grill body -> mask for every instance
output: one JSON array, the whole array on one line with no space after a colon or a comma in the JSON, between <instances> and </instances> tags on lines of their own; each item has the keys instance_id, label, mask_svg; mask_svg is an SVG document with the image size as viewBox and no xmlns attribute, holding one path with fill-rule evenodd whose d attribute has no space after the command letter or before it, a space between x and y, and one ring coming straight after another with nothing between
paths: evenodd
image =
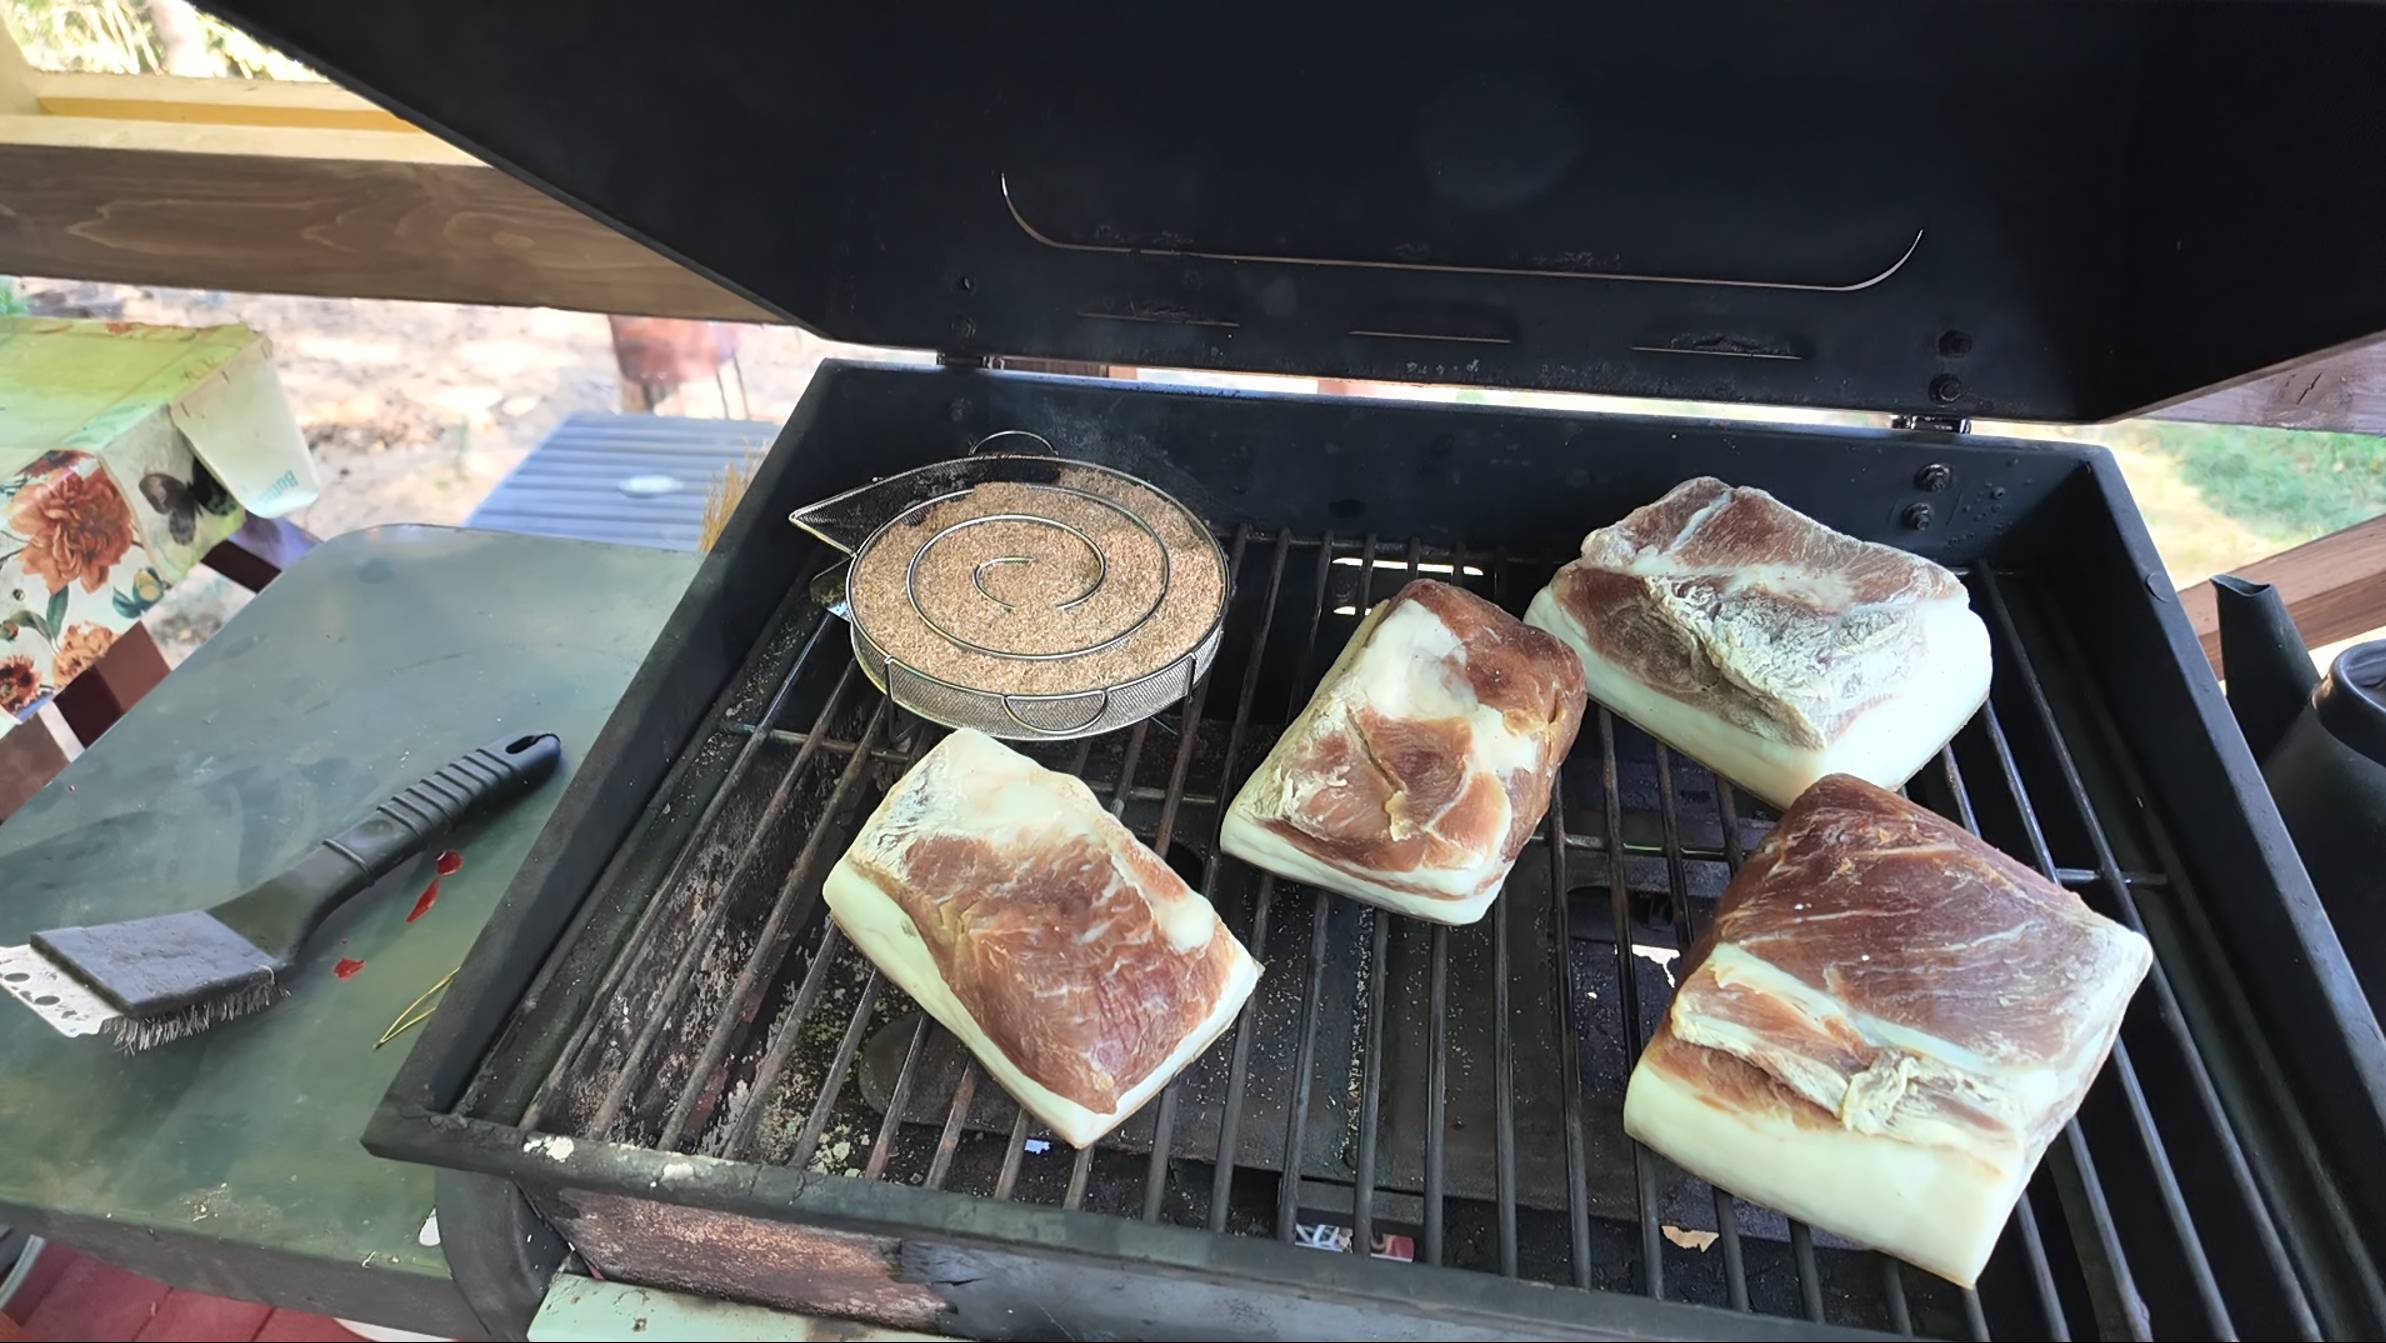
<instances>
[{"instance_id":1,"label":"grill body","mask_svg":"<svg viewBox=\"0 0 2386 1343\"><path fill-rule=\"evenodd\" d=\"M2386 1295L2361 1232L2385 1206L2378 1169L2386 1044L2357 991L2110 462L2100 452L1907 432L1819 431L1552 412L1226 393L986 371L825 366L379 1111L367 1139L377 1152L496 1178L454 1182L457 1199L508 1200L507 1182L605 1276L970 1337L1822 1336L1856 1329L1953 1337L2361 1335L2386 1329ZM2076 1125L2054 1144L1975 1296L1716 1192L1627 1141L1619 1125L1624 1079L1670 993L1670 965L1773 816L1622 722L1594 713L1564 771L1552 815L1481 925L1437 930L1262 875L1217 851L1218 814L1368 608L1417 573L1464 584L1518 611L1585 532L1698 473L1765 488L1833 526L1957 566L1997 642L1992 701L1909 790L2151 937L2159 961ZM1244 1019L1154 1104L1084 1155L1052 1142L825 925L819 882L879 795L940 732L886 705L807 589L834 555L783 521L792 508L1016 427L1159 484L1218 527L1234 580L1222 648L1193 697L1141 726L1031 751L1077 774L1210 899L1268 969ZM478 1246L442 1197L449 1252L465 1282L523 1273L510 1230Z\"/></svg>"}]
</instances>

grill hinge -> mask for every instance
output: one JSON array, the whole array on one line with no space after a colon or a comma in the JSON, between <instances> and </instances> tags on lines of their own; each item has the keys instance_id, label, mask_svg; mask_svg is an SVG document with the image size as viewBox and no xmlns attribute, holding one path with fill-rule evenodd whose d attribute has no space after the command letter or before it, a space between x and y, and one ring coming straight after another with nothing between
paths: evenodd
<instances>
[{"instance_id":1,"label":"grill hinge","mask_svg":"<svg viewBox=\"0 0 2386 1343\"><path fill-rule=\"evenodd\" d=\"M1970 432L1971 423L1967 417L1955 416L1898 414L1891 418L1891 427L1900 430L1914 430L1961 434Z\"/></svg>"},{"instance_id":2,"label":"grill hinge","mask_svg":"<svg viewBox=\"0 0 2386 1343\"><path fill-rule=\"evenodd\" d=\"M1111 366L1105 363L995 354L963 354L938 351L937 358L938 366L947 368L1003 370L1099 378L1110 376Z\"/></svg>"}]
</instances>

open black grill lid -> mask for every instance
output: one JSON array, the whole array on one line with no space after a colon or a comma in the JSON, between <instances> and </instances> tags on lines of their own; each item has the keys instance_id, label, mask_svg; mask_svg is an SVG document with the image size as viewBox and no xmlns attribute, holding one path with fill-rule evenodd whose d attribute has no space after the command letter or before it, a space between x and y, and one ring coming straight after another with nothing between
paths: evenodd
<instances>
[{"instance_id":1,"label":"open black grill lid","mask_svg":"<svg viewBox=\"0 0 2386 1343\"><path fill-rule=\"evenodd\" d=\"M206 0L209 6L461 144L807 326L845 340L996 355L2048 420L2100 420L2386 330L2386 11L2348 4L1691 4L1251 5L804 5L775 0L607 0L571 6L465 0Z\"/></svg>"}]
</instances>

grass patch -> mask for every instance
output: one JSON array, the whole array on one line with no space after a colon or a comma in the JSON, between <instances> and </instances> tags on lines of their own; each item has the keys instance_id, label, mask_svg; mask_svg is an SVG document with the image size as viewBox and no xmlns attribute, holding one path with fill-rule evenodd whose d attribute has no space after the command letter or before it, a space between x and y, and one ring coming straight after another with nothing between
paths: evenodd
<instances>
[{"instance_id":1,"label":"grass patch","mask_svg":"<svg viewBox=\"0 0 2386 1343\"><path fill-rule=\"evenodd\" d=\"M2284 546L2296 544L2386 514L2386 438L2352 434L2167 422L2147 423L2148 447L2177 463L2182 478L2215 510Z\"/></svg>"}]
</instances>

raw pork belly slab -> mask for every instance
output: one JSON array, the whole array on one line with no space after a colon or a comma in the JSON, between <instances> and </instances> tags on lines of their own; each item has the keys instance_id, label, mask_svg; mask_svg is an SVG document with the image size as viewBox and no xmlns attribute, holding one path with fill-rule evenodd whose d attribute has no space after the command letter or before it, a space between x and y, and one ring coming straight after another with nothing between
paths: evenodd
<instances>
[{"instance_id":1,"label":"raw pork belly slab","mask_svg":"<svg viewBox=\"0 0 2386 1343\"><path fill-rule=\"evenodd\" d=\"M1474 923L1497 895L1517 855L1546 812L1553 779L1580 727L1586 698L1580 665L1563 644L1472 593L1433 580L1417 580L1369 612L1303 711L1233 801L1222 830L1225 851L1274 873L1423 919L1450 924Z\"/></svg>"},{"instance_id":2,"label":"raw pork belly slab","mask_svg":"<svg viewBox=\"0 0 2386 1343\"><path fill-rule=\"evenodd\" d=\"M1948 741L1986 698L1992 669L1987 632L1953 572L1909 553L1845 536L1791 509L1766 492L1701 477L1585 538L1580 557L1564 566L1529 605L1526 620L1563 638L1580 656L1593 698L1779 808L1827 773L1847 773L1890 788L1903 783Z\"/></svg>"},{"instance_id":3,"label":"raw pork belly slab","mask_svg":"<svg viewBox=\"0 0 2386 1343\"><path fill-rule=\"evenodd\" d=\"M1251 993L1260 969L1203 898L1104 809L1080 780L1045 768L980 733L964 729L945 738L898 781L825 881L825 898L840 928L878 968L960 1039L1013 1097L1073 1145L1088 1146L1140 1107L1216 1038Z\"/></svg>"},{"instance_id":4,"label":"raw pork belly slab","mask_svg":"<svg viewBox=\"0 0 2386 1343\"><path fill-rule=\"evenodd\" d=\"M1859 780L1832 775L1804 793L1722 896L1714 922L1688 959L1670 1009L1630 1079L1624 1116L1627 1132L1713 1185L1897 1256L1963 1285L1972 1285L2046 1145L2078 1107L2111 1048L2130 997L2152 965L2148 942L1944 819Z\"/></svg>"}]
</instances>

